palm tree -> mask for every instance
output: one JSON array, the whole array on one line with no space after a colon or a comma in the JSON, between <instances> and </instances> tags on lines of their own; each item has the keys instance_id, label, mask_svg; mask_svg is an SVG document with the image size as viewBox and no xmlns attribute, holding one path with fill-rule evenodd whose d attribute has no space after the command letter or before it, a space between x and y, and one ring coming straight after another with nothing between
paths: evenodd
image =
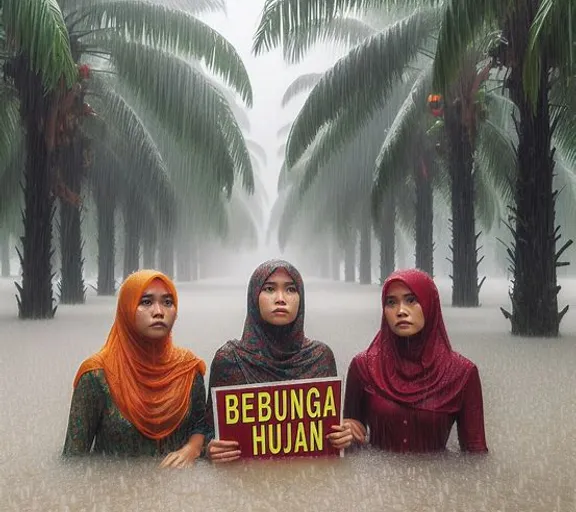
<instances>
[{"instance_id":1,"label":"palm tree","mask_svg":"<svg viewBox=\"0 0 576 512\"><path fill-rule=\"evenodd\" d=\"M52 216L51 171L57 164L57 148L73 136L80 123L72 108L90 89L78 85L79 72L75 62L83 56L94 55L108 60L105 71L113 70L160 119L178 140L193 140L197 151L211 154L211 160L230 176L241 172L250 187L251 165L241 133L223 96L210 85L202 72L183 58L197 58L237 90L247 103L251 103L251 89L245 69L233 48L218 34L189 13L147 2L121 0L86 4L80 1L62 1L62 7L54 0L30 1L11 0L3 3L4 27L13 51L4 67L18 96L28 144L29 163L27 170L24 248L22 255L23 281L20 291L20 317L53 317L50 261L51 241L48 235ZM222 2L200 2L204 7ZM81 168L76 156L75 168Z\"/></svg>"},{"instance_id":2,"label":"palm tree","mask_svg":"<svg viewBox=\"0 0 576 512\"><path fill-rule=\"evenodd\" d=\"M53 199L51 195L51 169L53 148L53 127L57 105L61 99L61 91L72 86L76 79L77 70L72 57L69 40L61 10L55 0L7 0L2 3L2 30L0 43L4 62L4 72L7 79L2 96L3 108L19 111L24 133L26 161L24 176L24 231L21 256L22 272L22 284L17 286L20 293L18 300L20 318L48 318L53 316L55 311L52 294L51 248L51 223L53 215Z\"/></svg>"},{"instance_id":3,"label":"palm tree","mask_svg":"<svg viewBox=\"0 0 576 512\"><path fill-rule=\"evenodd\" d=\"M512 296L513 312L504 314L511 320L513 334L525 335L558 335L560 320L568 308L558 312L556 273L558 259L571 242L566 242L556 253L556 243L559 239L559 228L554 228L554 208L552 135L565 140L573 130L574 118L568 115L565 107L569 102L571 59L576 15L569 2L558 0L509 1L491 0L479 3L475 0L403 0L403 7L439 6L442 20L435 57L435 82L440 90L447 91L471 43L491 25L499 29L498 43L490 55L507 70L505 86L517 108L518 157L512 225L514 240L512 249L514 278ZM342 9L397 5L397 1L375 0L335 0L329 3L295 0L287 10L285 0L267 0L255 45L256 50L265 45L270 46L288 38L295 27L305 32L311 25L333 20ZM551 85L562 99L560 112L552 106L549 96Z\"/></svg>"},{"instance_id":4,"label":"palm tree","mask_svg":"<svg viewBox=\"0 0 576 512\"><path fill-rule=\"evenodd\" d=\"M426 54L426 49L418 50L435 31L436 10L414 12L397 23L374 35L355 48L318 82L293 128L288 145L288 151L298 156L311 134L329 120L334 125L332 143L325 146L324 158L356 130L380 104L390 100L393 93L399 86L405 70L417 51ZM459 172L451 172L454 192L453 201L453 210L459 212L459 216L453 215L455 223L464 220L464 226L456 225L453 230L454 266L453 304L471 306L478 305L477 266L476 256L472 169L472 139L467 143L466 166L462 166L462 158L458 159L462 144L452 144L449 168ZM432 235L422 228L423 224L419 222L417 229L417 263L432 273ZM391 161L387 159L385 165L378 165L379 174L390 172L390 168L395 166L402 173L402 167L422 167L422 163ZM382 198L384 179L378 178L374 196L376 222L381 217L378 208ZM422 71L423 76L417 85L432 87L429 79L430 59ZM285 46L302 37L302 29L292 27ZM455 131L463 127L456 114L447 118L447 125ZM460 90L452 103L469 105L468 99ZM417 201L417 205L431 209L431 201ZM314 32L318 26L316 22L307 28ZM459 209L464 206L468 215L463 217ZM313 179L315 170L311 168L309 174L309 180ZM417 185L427 185L423 179L417 179ZM468 182L459 180L463 176L469 176ZM380 62L388 62L388 68L381 66ZM426 215L417 215L418 219L425 220ZM417 131L413 129L410 133L410 140ZM419 187L419 193L425 191L427 187ZM262 41L263 37L256 40L256 47ZM267 25L268 19L262 22L261 26ZM471 86L468 94L475 94ZM447 107L447 114L455 109ZM276 34L271 34L271 40L275 40ZM416 41L411 41L410 36L415 36Z\"/></svg>"},{"instance_id":5,"label":"palm tree","mask_svg":"<svg viewBox=\"0 0 576 512\"><path fill-rule=\"evenodd\" d=\"M560 322L568 307L558 312L557 266L564 264L557 260L572 242L568 241L557 252L556 245L560 238L559 227L555 226L555 207L556 193L553 187L554 165L554 145L562 146L563 142L575 128L574 117L567 115L568 98L575 90L570 86L571 58L574 41L571 35L576 27L576 14L568 1L544 0L499 2L489 1L480 5L466 0L461 2L448 1L439 37L435 66L435 80L442 86L454 75L454 62L461 58L470 41L483 31L486 23L496 25L499 30L497 41L490 54L497 64L506 68L505 86L516 108L517 161L511 229L513 234L512 254L513 288L511 295L512 313L502 310L511 321L512 333L521 335L558 336ZM558 103L551 101L551 94L561 99Z\"/></svg>"}]
</instances>

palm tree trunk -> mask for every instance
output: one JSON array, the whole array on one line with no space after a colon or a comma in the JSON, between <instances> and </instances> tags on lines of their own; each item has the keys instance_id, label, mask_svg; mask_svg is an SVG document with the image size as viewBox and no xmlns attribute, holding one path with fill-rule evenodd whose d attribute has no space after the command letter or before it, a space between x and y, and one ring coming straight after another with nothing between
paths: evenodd
<instances>
[{"instance_id":1,"label":"palm tree trunk","mask_svg":"<svg viewBox=\"0 0 576 512\"><path fill-rule=\"evenodd\" d=\"M360 250L359 273L359 278L360 284L371 284L372 279L371 274L371 230L372 228L368 211L362 218L360 232Z\"/></svg>"},{"instance_id":2,"label":"palm tree trunk","mask_svg":"<svg viewBox=\"0 0 576 512\"><path fill-rule=\"evenodd\" d=\"M83 268L84 260L82 256L83 243L81 233L81 206L72 202L73 198L60 197L60 229L61 267L60 302L66 304L81 304L85 302L85 288L83 276ZM83 142L80 134L76 134L70 145L63 149L60 161L60 167L63 183L71 194L79 198L83 174Z\"/></svg>"},{"instance_id":3,"label":"palm tree trunk","mask_svg":"<svg viewBox=\"0 0 576 512\"><path fill-rule=\"evenodd\" d=\"M340 281L340 273L341 255L341 251L339 245L335 242L331 244L331 272L332 280L336 281Z\"/></svg>"},{"instance_id":4,"label":"palm tree trunk","mask_svg":"<svg viewBox=\"0 0 576 512\"><path fill-rule=\"evenodd\" d=\"M408 257L405 238L402 236L398 236L396 243L396 260L394 268L403 269L409 268L410 266L408 262Z\"/></svg>"},{"instance_id":5,"label":"palm tree trunk","mask_svg":"<svg viewBox=\"0 0 576 512\"><path fill-rule=\"evenodd\" d=\"M517 12L510 31L510 48L515 64L511 71L507 85L512 99L518 108L519 118L516 122L518 137L517 157L518 167L515 190L513 261L512 270L514 274L512 298L512 314L504 313L511 320L512 334L524 336L558 336L560 322L568 307L559 313L557 297L558 292L556 268L563 263L556 263L559 256L571 242L567 242L556 254L556 241L561 238L555 225L555 203L556 193L553 189L554 158L551 146L552 128L550 122L548 95L549 83L549 66L544 53L541 58L539 95L534 109L527 98L522 83L522 73L529 29L534 19L537 6L531 5Z\"/></svg>"},{"instance_id":6,"label":"palm tree trunk","mask_svg":"<svg viewBox=\"0 0 576 512\"><path fill-rule=\"evenodd\" d=\"M430 170L423 156L414 167L416 188L416 202L415 206L416 212L415 238L416 246L416 252L415 257L416 263L416 267L424 271L433 276L433 252L434 248L433 241L433 193L431 181Z\"/></svg>"},{"instance_id":7,"label":"palm tree trunk","mask_svg":"<svg viewBox=\"0 0 576 512\"><path fill-rule=\"evenodd\" d=\"M452 260L453 270L452 305L456 307L477 307L479 303L479 296L475 223L474 200L473 149L469 134L462 121L462 101L448 101L445 110L445 125L449 148L449 168L451 180L452 249Z\"/></svg>"},{"instance_id":8,"label":"palm tree trunk","mask_svg":"<svg viewBox=\"0 0 576 512\"><path fill-rule=\"evenodd\" d=\"M140 268L140 243L141 235L138 215L129 203L125 209L124 215L125 231L124 260L124 279L125 279Z\"/></svg>"},{"instance_id":9,"label":"palm tree trunk","mask_svg":"<svg viewBox=\"0 0 576 512\"><path fill-rule=\"evenodd\" d=\"M328 244L321 244L317 251L317 256L314 263L317 274L320 278L325 279L330 279L330 253Z\"/></svg>"},{"instance_id":10,"label":"palm tree trunk","mask_svg":"<svg viewBox=\"0 0 576 512\"><path fill-rule=\"evenodd\" d=\"M115 263L115 216L116 199L111 182L105 182L101 189L96 190L94 194L97 212L98 232L98 268L97 291L98 295L110 296L115 294L115 281L114 277Z\"/></svg>"},{"instance_id":11,"label":"palm tree trunk","mask_svg":"<svg viewBox=\"0 0 576 512\"><path fill-rule=\"evenodd\" d=\"M174 276L174 236L170 233L164 233L161 237L160 241L159 250L159 262L160 270L165 274L171 278Z\"/></svg>"},{"instance_id":12,"label":"palm tree trunk","mask_svg":"<svg viewBox=\"0 0 576 512\"><path fill-rule=\"evenodd\" d=\"M386 278L395 270L395 255L396 251L395 236L396 212L396 200L392 190L386 193L383 204L379 238L380 244L380 282L383 283Z\"/></svg>"},{"instance_id":13,"label":"palm tree trunk","mask_svg":"<svg viewBox=\"0 0 576 512\"><path fill-rule=\"evenodd\" d=\"M199 246L197 254L198 254L198 275L199 279L204 279L208 277L206 274L206 265L208 248L204 245L205 246Z\"/></svg>"},{"instance_id":14,"label":"palm tree trunk","mask_svg":"<svg viewBox=\"0 0 576 512\"><path fill-rule=\"evenodd\" d=\"M24 174L24 211L23 215L24 231L22 240L22 252L18 251L22 269L22 283L16 285L19 291L18 304L20 318L25 319L53 318L56 310L53 299L51 258L52 252L52 222L54 211L50 177L51 161L43 126L44 121L48 116L49 107L52 96L45 93L39 76L31 72L25 59L21 57L13 63L15 83L20 99L20 111L25 131L26 157L26 166Z\"/></svg>"},{"instance_id":15,"label":"palm tree trunk","mask_svg":"<svg viewBox=\"0 0 576 512\"><path fill-rule=\"evenodd\" d=\"M143 239L143 264L144 268L149 269L156 269L156 254L157 236L155 230L150 230Z\"/></svg>"},{"instance_id":16,"label":"palm tree trunk","mask_svg":"<svg viewBox=\"0 0 576 512\"><path fill-rule=\"evenodd\" d=\"M196 239L192 237L190 248L191 273L191 280L195 281L199 279L199 266L198 245Z\"/></svg>"},{"instance_id":17,"label":"palm tree trunk","mask_svg":"<svg viewBox=\"0 0 576 512\"><path fill-rule=\"evenodd\" d=\"M345 282L355 282L356 278L356 233L353 229L349 238L346 242L344 250L344 272Z\"/></svg>"},{"instance_id":18,"label":"palm tree trunk","mask_svg":"<svg viewBox=\"0 0 576 512\"><path fill-rule=\"evenodd\" d=\"M79 207L62 200L60 202L60 234L61 256L61 269L60 302L64 304L81 304L85 302L85 289L83 277L83 262L82 251L83 243L81 237L81 220Z\"/></svg>"},{"instance_id":19,"label":"palm tree trunk","mask_svg":"<svg viewBox=\"0 0 576 512\"><path fill-rule=\"evenodd\" d=\"M0 232L2 235L0 241L0 253L1 273L2 277L10 277L11 274L10 269L10 235L8 231Z\"/></svg>"},{"instance_id":20,"label":"palm tree trunk","mask_svg":"<svg viewBox=\"0 0 576 512\"><path fill-rule=\"evenodd\" d=\"M176 268L178 281L187 282L192 281L192 269L191 246L190 237L185 233L180 233L176 255Z\"/></svg>"}]
</instances>

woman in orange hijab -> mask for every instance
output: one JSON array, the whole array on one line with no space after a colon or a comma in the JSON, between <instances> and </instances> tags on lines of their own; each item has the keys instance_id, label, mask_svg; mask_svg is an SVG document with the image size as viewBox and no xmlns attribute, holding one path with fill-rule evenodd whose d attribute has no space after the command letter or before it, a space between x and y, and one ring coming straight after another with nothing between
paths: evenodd
<instances>
[{"instance_id":1,"label":"woman in orange hijab","mask_svg":"<svg viewBox=\"0 0 576 512\"><path fill-rule=\"evenodd\" d=\"M120 289L115 320L104 346L100 351L83 362L76 374L67 433L63 453L67 455L80 455L92 452L122 455L166 455L161 466L184 467L200 455L206 431L204 416L206 394L204 385L205 363L188 350L172 345L171 331L177 315L177 295L173 282L159 271L143 270L129 276Z\"/></svg>"}]
</instances>

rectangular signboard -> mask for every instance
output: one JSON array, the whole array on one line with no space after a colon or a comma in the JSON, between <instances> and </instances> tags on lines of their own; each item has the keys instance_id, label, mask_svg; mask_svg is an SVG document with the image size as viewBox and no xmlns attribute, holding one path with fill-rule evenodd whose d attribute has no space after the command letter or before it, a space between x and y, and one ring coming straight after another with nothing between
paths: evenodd
<instances>
[{"instance_id":1,"label":"rectangular signboard","mask_svg":"<svg viewBox=\"0 0 576 512\"><path fill-rule=\"evenodd\" d=\"M342 423L342 382L340 378L321 378L212 388L212 394L216 439L239 441L242 458L258 458L342 455L339 450L334 449L325 436L334 431L331 427Z\"/></svg>"}]
</instances>

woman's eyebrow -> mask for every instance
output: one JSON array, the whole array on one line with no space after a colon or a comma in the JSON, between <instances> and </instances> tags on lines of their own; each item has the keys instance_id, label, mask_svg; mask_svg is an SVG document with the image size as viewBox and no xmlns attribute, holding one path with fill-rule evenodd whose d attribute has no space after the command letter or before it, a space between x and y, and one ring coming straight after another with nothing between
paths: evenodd
<instances>
[{"instance_id":1,"label":"woman's eyebrow","mask_svg":"<svg viewBox=\"0 0 576 512\"><path fill-rule=\"evenodd\" d=\"M147 299L155 297L154 296L154 294L145 294L141 296L141 300L143 299ZM166 299L164 298L169 298L173 299L174 298L173 294L169 293L167 294L165 294L161 295L161 298Z\"/></svg>"},{"instance_id":2,"label":"woman's eyebrow","mask_svg":"<svg viewBox=\"0 0 576 512\"><path fill-rule=\"evenodd\" d=\"M410 292L411 293L408 293L401 295L402 298L411 297L411 296L415 296L414 293ZM386 299L392 299L397 298L400 296L396 295L388 295L387 294Z\"/></svg>"}]
</instances>

